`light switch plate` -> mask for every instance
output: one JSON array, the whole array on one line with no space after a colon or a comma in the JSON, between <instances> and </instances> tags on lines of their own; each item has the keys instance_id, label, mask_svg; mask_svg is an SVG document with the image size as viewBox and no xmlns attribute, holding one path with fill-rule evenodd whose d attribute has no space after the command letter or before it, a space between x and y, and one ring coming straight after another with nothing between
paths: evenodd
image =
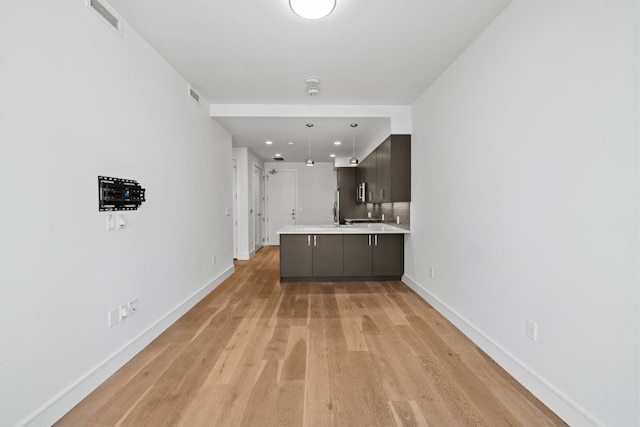
<instances>
[{"instance_id":1,"label":"light switch plate","mask_svg":"<svg viewBox=\"0 0 640 427\"><path fill-rule=\"evenodd\" d=\"M119 311L117 308L109 311L108 316L108 323L109 327L112 327L119 323Z\"/></svg>"},{"instance_id":2,"label":"light switch plate","mask_svg":"<svg viewBox=\"0 0 640 427\"><path fill-rule=\"evenodd\" d=\"M115 228L115 223L113 214L107 214L106 217L106 230L109 231L113 231Z\"/></svg>"},{"instance_id":3,"label":"light switch plate","mask_svg":"<svg viewBox=\"0 0 640 427\"><path fill-rule=\"evenodd\" d=\"M127 304L123 304L120 308L120 315L121 321L123 321L127 319L129 315L129 305Z\"/></svg>"}]
</instances>

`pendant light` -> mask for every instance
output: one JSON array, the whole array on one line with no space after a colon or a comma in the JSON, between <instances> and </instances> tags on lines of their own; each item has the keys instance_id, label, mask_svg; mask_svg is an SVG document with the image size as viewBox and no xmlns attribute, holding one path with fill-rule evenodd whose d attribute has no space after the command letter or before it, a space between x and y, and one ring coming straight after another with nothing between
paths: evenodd
<instances>
[{"instance_id":1,"label":"pendant light","mask_svg":"<svg viewBox=\"0 0 640 427\"><path fill-rule=\"evenodd\" d=\"M314 125L311 123L307 123L306 126L308 127L309 131L309 157L306 159L305 164L307 166L314 166L314 161L311 157L311 150L310 146L311 142L311 129Z\"/></svg>"},{"instance_id":2,"label":"pendant light","mask_svg":"<svg viewBox=\"0 0 640 427\"><path fill-rule=\"evenodd\" d=\"M336 0L289 0L289 5L293 12L302 17L308 19L320 19L330 14L334 9L336 4Z\"/></svg>"},{"instance_id":3,"label":"pendant light","mask_svg":"<svg viewBox=\"0 0 640 427\"><path fill-rule=\"evenodd\" d=\"M359 162L357 158L355 156L355 129L358 125L357 123L353 123L349 126L351 126L353 130L353 157L350 159L349 164L352 166L356 166Z\"/></svg>"}]
</instances>

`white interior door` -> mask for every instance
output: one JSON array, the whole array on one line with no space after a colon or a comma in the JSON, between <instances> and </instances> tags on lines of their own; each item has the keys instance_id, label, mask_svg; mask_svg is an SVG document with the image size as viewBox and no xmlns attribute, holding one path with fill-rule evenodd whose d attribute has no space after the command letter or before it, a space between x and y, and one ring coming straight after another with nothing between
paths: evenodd
<instances>
[{"instance_id":1,"label":"white interior door","mask_svg":"<svg viewBox=\"0 0 640 427\"><path fill-rule=\"evenodd\" d=\"M237 191L238 185L237 163L236 159L233 159L232 180L232 210L233 218L232 216L233 228L233 258L236 259L238 258L238 245L237 212Z\"/></svg>"},{"instance_id":2,"label":"white interior door","mask_svg":"<svg viewBox=\"0 0 640 427\"><path fill-rule=\"evenodd\" d=\"M279 237L276 233L279 229L286 225L297 225L297 171L293 170L276 170L268 173L267 189L268 233L268 244L273 245L279 245Z\"/></svg>"},{"instance_id":3,"label":"white interior door","mask_svg":"<svg viewBox=\"0 0 640 427\"><path fill-rule=\"evenodd\" d=\"M254 221L253 228L253 240L254 248L256 251L262 247L264 243L264 233L263 235L264 226L264 170L257 165L254 164L253 183L253 207L252 211L254 212L253 221Z\"/></svg>"}]
</instances>

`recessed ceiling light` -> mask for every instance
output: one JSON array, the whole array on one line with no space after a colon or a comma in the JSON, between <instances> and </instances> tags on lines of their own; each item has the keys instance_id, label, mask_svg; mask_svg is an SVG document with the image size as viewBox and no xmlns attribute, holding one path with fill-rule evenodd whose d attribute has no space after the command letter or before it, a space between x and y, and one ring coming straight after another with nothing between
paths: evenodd
<instances>
[{"instance_id":1,"label":"recessed ceiling light","mask_svg":"<svg viewBox=\"0 0 640 427\"><path fill-rule=\"evenodd\" d=\"M334 154L330 154L331 159L332 158L335 158L337 156Z\"/></svg>"},{"instance_id":2,"label":"recessed ceiling light","mask_svg":"<svg viewBox=\"0 0 640 427\"><path fill-rule=\"evenodd\" d=\"M292 141L287 142L288 145L292 145L296 144Z\"/></svg>"},{"instance_id":3,"label":"recessed ceiling light","mask_svg":"<svg viewBox=\"0 0 640 427\"><path fill-rule=\"evenodd\" d=\"M264 142L268 145L272 145L274 143L272 141L268 140Z\"/></svg>"},{"instance_id":4,"label":"recessed ceiling light","mask_svg":"<svg viewBox=\"0 0 640 427\"><path fill-rule=\"evenodd\" d=\"M341 141L336 141L335 140L334 145L341 145Z\"/></svg>"}]
</instances>

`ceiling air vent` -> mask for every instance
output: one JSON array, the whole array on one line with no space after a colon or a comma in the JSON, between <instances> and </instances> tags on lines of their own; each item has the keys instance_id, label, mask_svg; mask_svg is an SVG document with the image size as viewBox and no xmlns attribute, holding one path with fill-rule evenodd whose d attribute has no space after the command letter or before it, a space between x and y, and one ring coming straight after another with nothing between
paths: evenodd
<instances>
[{"instance_id":1,"label":"ceiling air vent","mask_svg":"<svg viewBox=\"0 0 640 427\"><path fill-rule=\"evenodd\" d=\"M98 15L114 30L119 34L121 34L121 21L119 17L105 4L97 0L86 0L86 5Z\"/></svg>"},{"instance_id":2,"label":"ceiling air vent","mask_svg":"<svg viewBox=\"0 0 640 427\"><path fill-rule=\"evenodd\" d=\"M200 100L200 95L190 87L189 88L189 95L195 102L199 104Z\"/></svg>"}]
</instances>

